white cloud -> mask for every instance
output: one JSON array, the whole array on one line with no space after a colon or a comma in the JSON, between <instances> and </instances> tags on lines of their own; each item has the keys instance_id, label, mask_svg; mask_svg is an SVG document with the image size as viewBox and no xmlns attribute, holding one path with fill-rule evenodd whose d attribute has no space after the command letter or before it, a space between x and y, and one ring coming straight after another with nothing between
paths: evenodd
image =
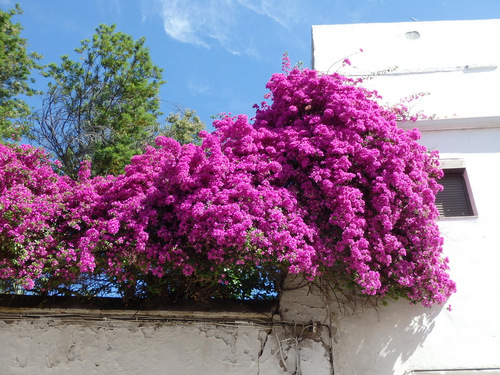
<instances>
[{"instance_id":1,"label":"white cloud","mask_svg":"<svg viewBox=\"0 0 500 375\"><path fill-rule=\"evenodd\" d=\"M216 42L222 45L227 44L232 29L236 21L231 8L234 7L232 0L193 0L188 3L182 0L158 0L161 7L160 13L163 19L164 27L166 33L173 38L181 42L197 45L208 48Z\"/></svg>"},{"instance_id":2,"label":"white cloud","mask_svg":"<svg viewBox=\"0 0 500 375\"><path fill-rule=\"evenodd\" d=\"M185 43L189 43L199 45L205 47L209 46L201 40L197 35L197 31L193 27L193 19L188 16L190 15L181 13L177 14L172 14L172 9L163 12L164 24L164 28L167 34L168 34L173 38L180 41Z\"/></svg>"},{"instance_id":3,"label":"white cloud","mask_svg":"<svg viewBox=\"0 0 500 375\"><path fill-rule=\"evenodd\" d=\"M256 28L265 25L266 18L284 27L289 27L295 22L301 21L299 6L302 0L203 0L143 0L143 7L143 13L154 14L153 8L157 9L162 18L165 32L171 37L181 42L208 48L219 45L234 55L244 55L259 59L259 52L256 47L255 38ZM256 19L257 24L249 24L248 17L252 16L258 15ZM149 6L144 6L147 1Z\"/></svg>"},{"instance_id":4,"label":"white cloud","mask_svg":"<svg viewBox=\"0 0 500 375\"><path fill-rule=\"evenodd\" d=\"M210 88L208 85L204 85L197 82L195 80L192 76L189 81L188 86L189 91L192 96L203 95L209 95L210 93Z\"/></svg>"},{"instance_id":5,"label":"white cloud","mask_svg":"<svg viewBox=\"0 0 500 375\"><path fill-rule=\"evenodd\" d=\"M285 27L289 27L298 22L302 17L304 13L301 10L302 2L295 0L283 0L279 1L273 0L237 0L238 3L247 8L257 13L270 18Z\"/></svg>"},{"instance_id":6,"label":"white cloud","mask_svg":"<svg viewBox=\"0 0 500 375\"><path fill-rule=\"evenodd\" d=\"M119 0L111 0L109 3L109 9L111 14L116 17L120 16L122 12L121 4L120 4Z\"/></svg>"},{"instance_id":7,"label":"white cloud","mask_svg":"<svg viewBox=\"0 0 500 375\"><path fill-rule=\"evenodd\" d=\"M99 12L103 15L107 15L108 14L112 16L114 18L118 18L121 14L121 5L119 1L120 0L98 0L97 3L98 8Z\"/></svg>"}]
</instances>

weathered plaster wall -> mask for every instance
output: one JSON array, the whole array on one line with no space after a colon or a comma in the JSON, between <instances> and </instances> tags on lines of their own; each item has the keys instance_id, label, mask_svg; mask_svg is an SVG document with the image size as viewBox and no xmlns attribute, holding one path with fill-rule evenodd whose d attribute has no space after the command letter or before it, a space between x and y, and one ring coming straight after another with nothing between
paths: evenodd
<instances>
[{"instance_id":1,"label":"weathered plaster wall","mask_svg":"<svg viewBox=\"0 0 500 375\"><path fill-rule=\"evenodd\" d=\"M451 312L444 305L428 309L401 301L374 308L368 305L352 314L341 312L335 301L314 288L300 287L301 279L291 279L278 309L261 314L210 312L197 313L165 311L113 311L57 309L20 309L0 308L0 374L144 374L309 374L362 375L410 374L433 370L490 369L486 372L461 371L460 375L498 375L500 366L500 322L498 318L500 286L496 281L500 259L500 250L497 239L500 226L500 196L496 193L500 178L495 169L500 163L500 118L497 124L466 130L460 126L453 128L454 119L419 123L423 131L422 142L431 148L438 147L443 158L459 158L464 160L478 213L477 217L440 220L439 224L445 240L445 252L450 258L451 273L458 286L458 292L450 298Z\"/></svg>"},{"instance_id":2,"label":"weathered plaster wall","mask_svg":"<svg viewBox=\"0 0 500 375\"><path fill-rule=\"evenodd\" d=\"M259 316L244 314L228 316L223 312L207 312L185 315L168 311L143 312L139 311L112 311L61 309L20 308L12 309L4 307L0 309L0 373L8 375L23 374L184 374L250 374L254 375L271 374L331 374L332 364L329 327L318 324L301 323L297 320L287 322L278 314L266 314Z\"/></svg>"},{"instance_id":3,"label":"weathered plaster wall","mask_svg":"<svg viewBox=\"0 0 500 375\"><path fill-rule=\"evenodd\" d=\"M245 326L237 327L228 327L211 324L181 324L122 322L97 323L85 321L69 323L52 318L24 319L8 323L0 321L0 367L3 374L192 374L199 374L202 369L204 374L238 373L243 374L259 374L259 360L266 331Z\"/></svg>"}]
</instances>

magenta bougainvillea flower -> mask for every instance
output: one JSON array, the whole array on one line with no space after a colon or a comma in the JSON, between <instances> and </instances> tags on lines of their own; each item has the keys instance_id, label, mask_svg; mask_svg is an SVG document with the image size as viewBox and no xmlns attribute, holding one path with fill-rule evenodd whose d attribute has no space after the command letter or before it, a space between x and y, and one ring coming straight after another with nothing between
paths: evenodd
<instances>
[{"instance_id":1,"label":"magenta bougainvillea flower","mask_svg":"<svg viewBox=\"0 0 500 375\"><path fill-rule=\"evenodd\" d=\"M372 93L337 74L321 75L311 70L290 69L284 73L273 75L267 86L270 103L262 102L251 121L245 116L225 116L214 122L215 131L211 134L202 132L203 145L181 145L173 139L158 137L155 147L147 147L143 154L134 157L122 176L90 178L90 165L83 164L78 182L56 174L48 157L43 151L26 146L0 146L0 278L17 280L29 290L39 278L53 277L70 282L83 273L107 275L117 283L133 282L139 274L161 279L174 274L201 282L228 283L236 270L270 266L285 273L300 273L310 280L329 274L338 287L353 286L364 295L401 296L428 306L445 301L456 289L448 273L448 260L442 256L442 241L436 222L438 214L434 204L435 194L440 188L436 180L441 174L435 153L418 144L418 130L406 131L397 127L395 114L378 106Z\"/></svg>"}]
</instances>

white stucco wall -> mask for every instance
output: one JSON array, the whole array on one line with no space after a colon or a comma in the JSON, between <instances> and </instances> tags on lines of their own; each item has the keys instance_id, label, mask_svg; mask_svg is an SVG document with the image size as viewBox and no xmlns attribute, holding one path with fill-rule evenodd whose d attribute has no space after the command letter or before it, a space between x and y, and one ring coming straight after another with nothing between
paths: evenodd
<instances>
[{"instance_id":1,"label":"white stucco wall","mask_svg":"<svg viewBox=\"0 0 500 375\"><path fill-rule=\"evenodd\" d=\"M298 321L286 321L278 314L271 312L259 314L214 312L138 311L106 311L91 309L41 308L18 308L0 307L0 371L1 375L30 374L70 374L74 375L103 374L194 374L244 374L253 375L276 374L307 374L330 375L332 370L330 327L322 324L309 325L309 320L303 324Z\"/></svg>"},{"instance_id":2,"label":"white stucco wall","mask_svg":"<svg viewBox=\"0 0 500 375\"><path fill-rule=\"evenodd\" d=\"M223 374L228 373L259 374L259 355L262 341L266 335L265 331L246 326L232 327L210 324L180 324L121 322L98 323L85 321L68 323L57 319L24 319L10 323L0 322L0 337L2 345L0 352L0 366L2 374L179 374Z\"/></svg>"},{"instance_id":3,"label":"white stucco wall","mask_svg":"<svg viewBox=\"0 0 500 375\"><path fill-rule=\"evenodd\" d=\"M401 98L416 92L431 92L416 106L428 115L435 114L442 119L400 125L404 127L419 127L422 133L421 143L433 150L439 150L442 159L454 158L463 159L477 213L476 217L445 219L438 221L444 240L444 252L450 259L451 275L456 282L458 291L450 298L451 312L444 305L428 309L401 301L374 309L368 308L356 315L337 314L333 325L337 328L334 343L335 375L366 374L439 374L445 375L500 374L500 321L497 314L500 309L500 285L498 281L500 258L500 245L497 238L500 225L500 197L498 193L500 156L500 93L496 88L500 82L500 20L478 21L413 22L403 23L313 26L313 60L315 69L325 72L338 71L354 78L397 65L398 69L389 74L377 76L364 82L365 86L377 90L384 98L383 102L395 103ZM348 57L353 65L343 67L338 62Z\"/></svg>"},{"instance_id":4,"label":"white stucco wall","mask_svg":"<svg viewBox=\"0 0 500 375\"><path fill-rule=\"evenodd\" d=\"M497 281L500 261L500 246L498 242L498 231L500 227L500 200L497 187L500 182L500 176L496 171L500 161L500 118L496 128L487 129L451 130L444 131L432 130L448 124L454 120L423 123L422 143L431 148L438 147L443 158L461 158L465 164L478 213L477 217L446 219L438 221L444 240L444 250L450 261L451 274L457 285L457 292L449 300L452 310L448 311L444 305L428 309L418 306L411 306L405 301L399 301L377 309L368 309L357 315L339 315L337 323L338 330L334 352L336 375L359 374L405 374L423 370L492 369L488 374L500 374L500 321L497 314L500 309L500 285ZM463 373L467 375L475 373L470 371Z\"/></svg>"},{"instance_id":5,"label":"white stucco wall","mask_svg":"<svg viewBox=\"0 0 500 375\"><path fill-rule=\"evenodd\" d=\"M436 115L440 118L459 117L491 116L499 114L500 92L496 89L500 83L500 20L389 23L377 24L325 25L312 26L313 46L313 68L323 72L338 72L354 78L361 77L397 66L395 71L377 76L365 81L365 86L378 91L383 97L382 103L396 103L402 98L420 92L431 93L418 102L413 110L424 109L427 115ZM341 61L348 56L353 65L342 67Z\"/></svg>"},{"instance_id":6,"label":"white stucco wall","mask_svg":"<svg viewBox=\"0 0 500 375\"><path fill-rule=\"evenodd\" d=\"M439 220L439 225L445 240L445 253L450 259L451 274L458 287L458 292L450 298L451 312L446 309L447 305L429 309L412 305L403 300L374 308L369 305L353 314L341 312L335 302L313 288L295 288L294 280L290 280L291 286L281 299L279 310L260 314L215 312L123 311L0 308L0 373L5 374L200 374L238 374L385 375L389 374L454 375L500 375L500 321L497 314L500 309L500 285L497 281L500 252L497 233L500 226L500 196L496 193L500 180L495 168L500 164L500 118L464 120L436 120L405 125L410 127L421 126L423 144L440 150L442 158L461 158L466 166L478 217ZM454 370L459 372L428 372L434 370Z\"/></svg>"}]
</instances>

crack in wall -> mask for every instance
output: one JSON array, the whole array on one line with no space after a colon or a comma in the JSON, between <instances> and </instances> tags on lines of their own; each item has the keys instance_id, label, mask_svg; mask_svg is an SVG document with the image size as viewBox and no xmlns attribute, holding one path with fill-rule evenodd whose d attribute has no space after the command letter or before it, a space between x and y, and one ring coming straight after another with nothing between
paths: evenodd
<instances>
[{"instance_id":1,"label":"crack in wall","mask_svg":"<svg viewBox=\"0 0 500 375\"><path fill-rule=\"evenodd\" d=\"M268 328L270 329L260 331L259 334L259 339L261 343L261 347L259 353L258 351L257 360L257 375L260 375L260 362L265 348L269 338L272 332L272 328ZM261 332L265 332L264 338L261 337Z\"/></svg>"}]
</instances>

